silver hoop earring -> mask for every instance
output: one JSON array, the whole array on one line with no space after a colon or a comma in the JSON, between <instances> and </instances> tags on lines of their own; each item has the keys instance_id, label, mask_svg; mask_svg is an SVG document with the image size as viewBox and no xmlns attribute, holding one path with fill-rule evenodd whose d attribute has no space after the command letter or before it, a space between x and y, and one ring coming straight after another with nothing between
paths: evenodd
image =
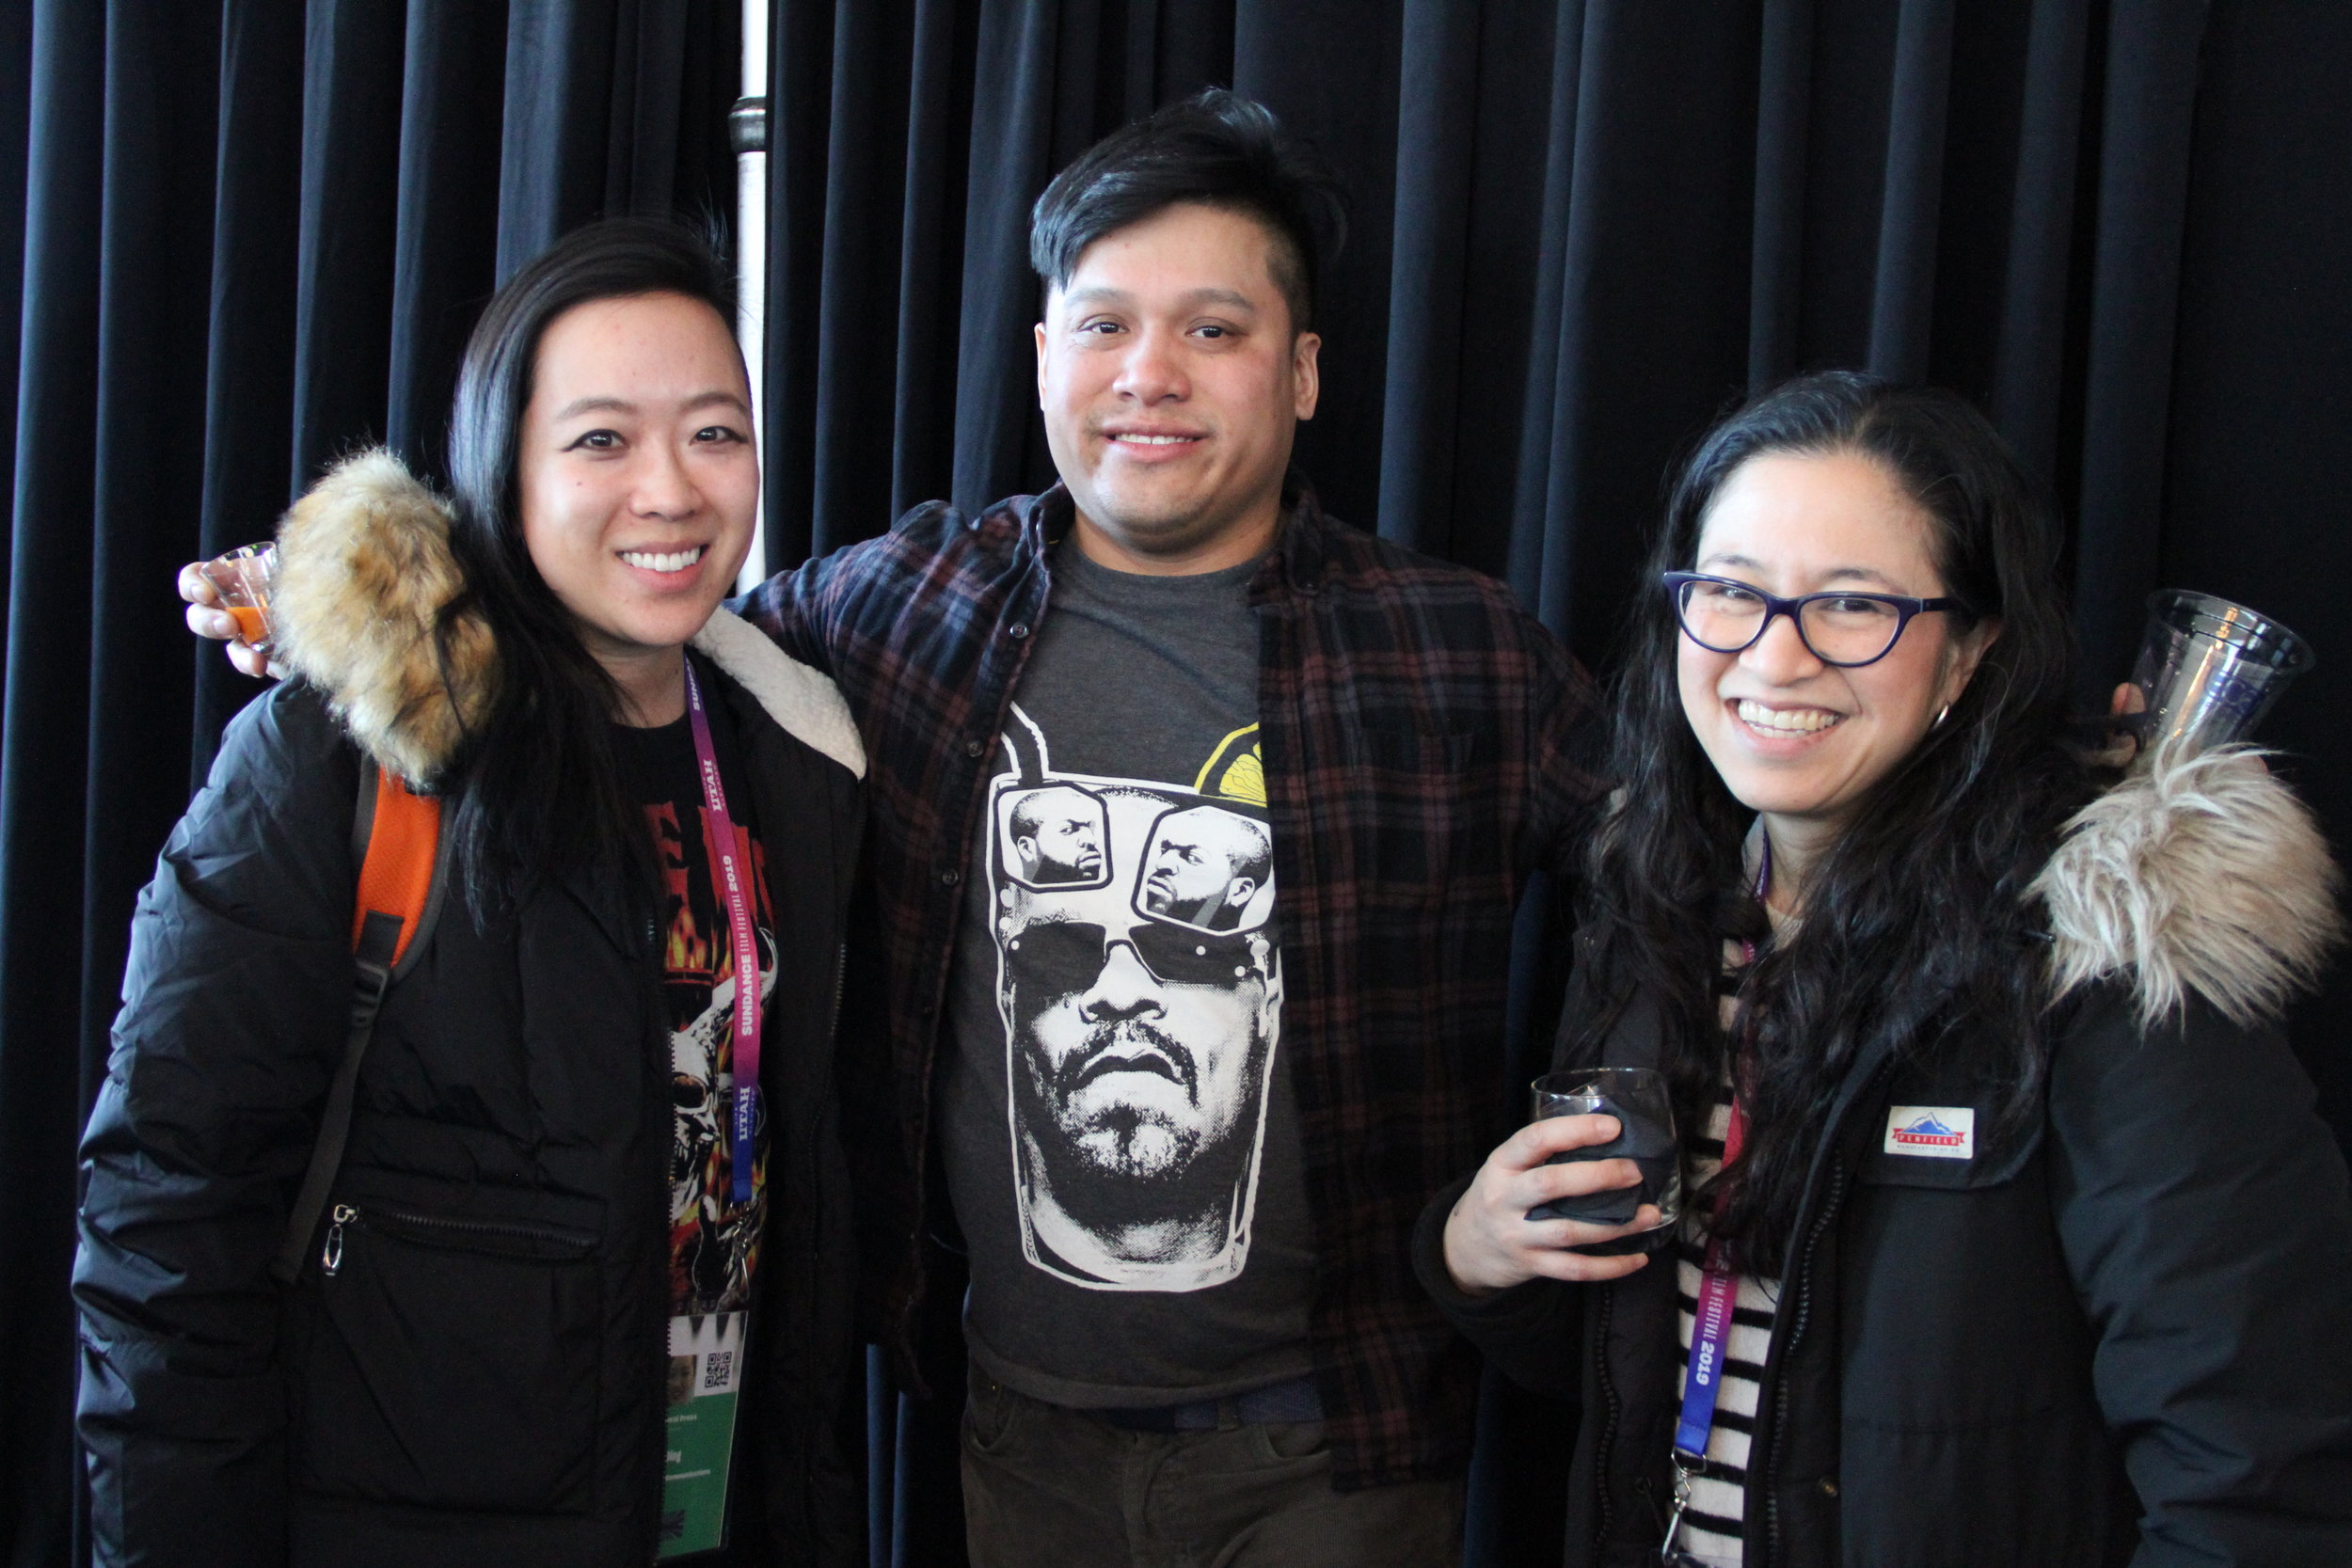
<instances>
[{"instance_id":1,"label":"silver hoop earring","mask_svg":"<svg viewBox=\"0 0 2352 1568\"><path fill-rule=\"evenodd\" d=\"M1939 712L1931 723L1931 728L1940 727L1945 721L1950 711L1950 705L1947 704Z\"/></svg>"}]
</instances>

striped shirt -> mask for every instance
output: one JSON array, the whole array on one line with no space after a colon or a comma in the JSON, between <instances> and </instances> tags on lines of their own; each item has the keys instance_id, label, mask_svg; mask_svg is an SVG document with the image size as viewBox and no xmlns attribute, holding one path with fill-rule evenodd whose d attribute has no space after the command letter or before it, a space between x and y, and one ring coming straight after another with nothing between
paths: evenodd
<instances>
[{"instance_id":1,"label":"striped shirt","mask_svg":"<svg viewBox=\"0 0 2352 1568\"><path fill-rule=\"evenodd\" d=\"M1746 1469L1762 1374L1778 1304L1779 1282L1740 1275L1716 1410L1707 1447L1708 1473L1692 1479L1688 1507L1676 1545L1699 1562L1732 1568L1742 1562ZM1707 1241L1701 1204L1687 1205L1677 1240L1679 1344L1685 1353L1677 1369L1676 1396L1678 1404L1686 1383ZM1685 1139L1691 1190L1698 1190L1722 1168L1734 1089L1727 1070L1704 1129ZM1745 958L1738 942L1728 942L1721 1018L1727 1034L1734 1021L1736 976Z\"/></svg>"}]
</instances>

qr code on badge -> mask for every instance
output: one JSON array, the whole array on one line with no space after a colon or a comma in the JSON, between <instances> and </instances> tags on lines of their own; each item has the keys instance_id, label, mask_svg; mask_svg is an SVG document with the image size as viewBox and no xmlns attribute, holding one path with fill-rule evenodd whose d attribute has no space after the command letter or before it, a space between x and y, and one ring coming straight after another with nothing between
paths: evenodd
<instances>
[{"instance_id":1,"label":"qr code on badge","mask_svg":"<svg viewBox=\"0 0 2352 1568\"><path fill-rule=\"evenodd\" d=\"M705 1355L704 1390L723 1389L730 1386L732 1360L735 1352L731 1351L711 1351Z\"/></svg>"}]
</instances>

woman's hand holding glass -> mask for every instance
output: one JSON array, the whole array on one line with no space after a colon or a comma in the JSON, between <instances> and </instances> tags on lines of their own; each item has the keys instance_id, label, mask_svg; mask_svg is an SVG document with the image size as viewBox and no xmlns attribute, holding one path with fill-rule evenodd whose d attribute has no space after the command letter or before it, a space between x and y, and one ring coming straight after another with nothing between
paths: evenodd
<instances>
[{"instance_id":1,"label":"woman's hand holding glass","mask_svg":"<svg viewBox=\"0 0 2352 1568\"><path fill-rule=\"evenodd\" d=\"M1444 1261L1454 1287L1474 1298L1538 1277L1592 1283L1622 1277L1645 1266L1648 1255L1597 1256L1565 1249L1587 1246L1656 1228L1662 1219L1655 1205L1644 1205L1627 1225L1609 1227L1566 1220L1530 1220L1528 1212L1554 1200L1639 1185L1643 1178L1633 1160L1619 1158L1546 1164L1555 1155L1612 1142L1620 1132L1618 1118L1606 1115L1551 1117L1521 1128L1490 1154L1448 1216L1443 1237Z\"/></svg>"}]
</instances>

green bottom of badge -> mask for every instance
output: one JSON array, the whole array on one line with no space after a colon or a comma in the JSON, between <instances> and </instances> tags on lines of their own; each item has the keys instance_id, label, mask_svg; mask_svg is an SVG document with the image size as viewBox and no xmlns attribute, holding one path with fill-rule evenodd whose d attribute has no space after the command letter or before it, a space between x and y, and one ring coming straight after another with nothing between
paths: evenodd
<instances>
[{"instance_id":1,"label":"green bottom of badge","mask_svg":"<svg viewBox=\"0 0 2352 1568\"><path fill-rule=\"evenodd\" d=\"M670 1325L671 1373L666 1425L664 1479L660 1535L660 1557L664 1560L714 1550L724 1544L732 1448L735 1432L745 1313L729 1313L673 1319Z\"/></svg>"}]
</instances>

